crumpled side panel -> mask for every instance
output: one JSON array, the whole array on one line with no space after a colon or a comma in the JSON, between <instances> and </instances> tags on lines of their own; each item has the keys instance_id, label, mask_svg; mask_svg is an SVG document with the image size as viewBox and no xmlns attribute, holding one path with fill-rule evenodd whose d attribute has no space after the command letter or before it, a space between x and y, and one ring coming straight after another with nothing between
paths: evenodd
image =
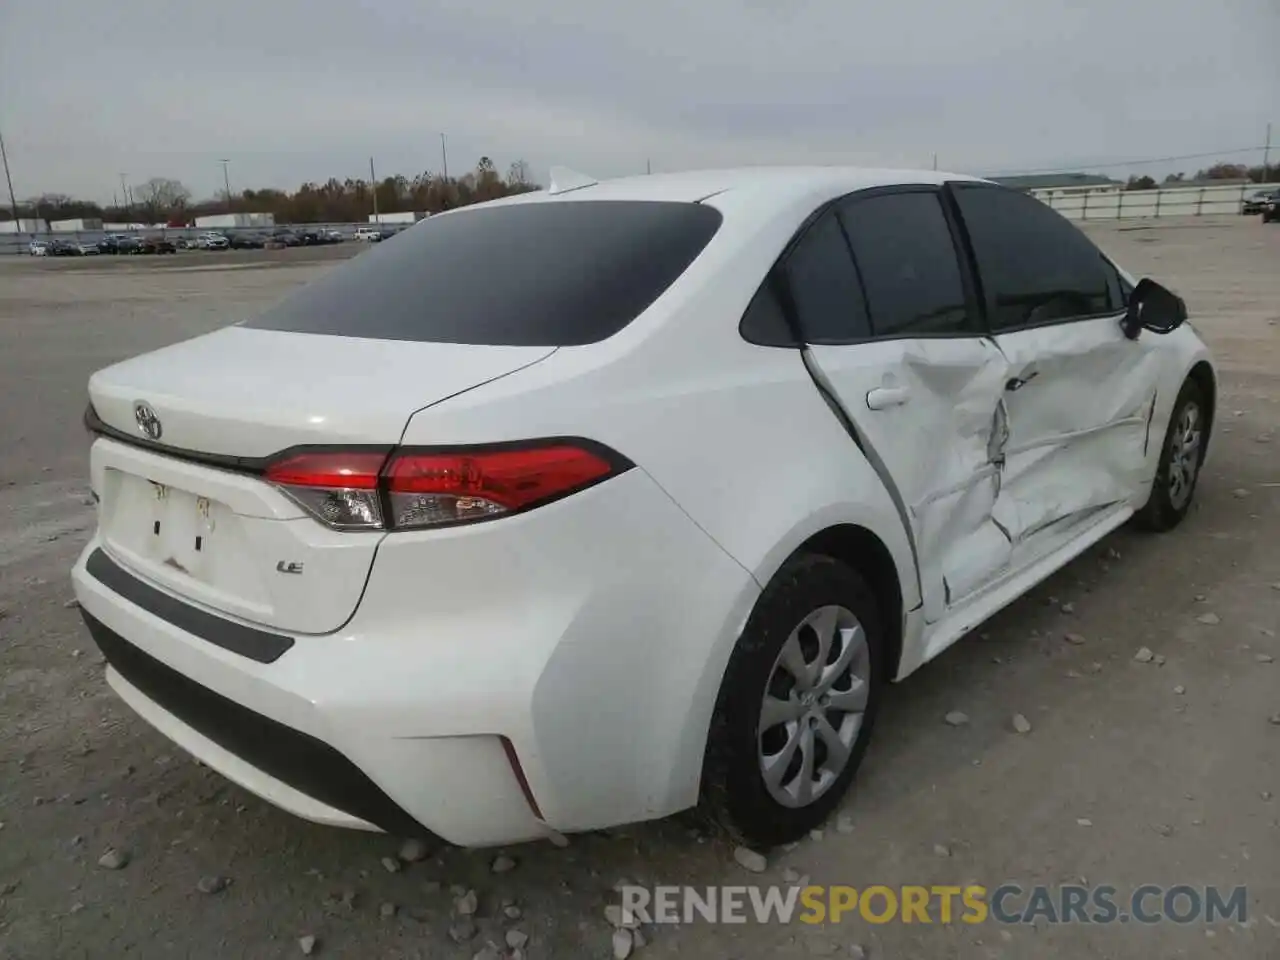
<instances>
[{"instance_id":1,"label":"crumpled side panel","mask_svg":"<svg viewBox=\"0 0 1280 960\"><path fill-rule=\"evenodd\" d=\"M1021 385L1005 393L1010 435L1004 450L1003 485L993 516L1018 544L1053 525L1129 498L1140 481L1147 430L1159 373L1159 355L1148 337L1131 342L1122 336L1114 319L1104 318L1002 335L996 340L1009 359L1011 378Z\"/></svg>"}]
</instances>

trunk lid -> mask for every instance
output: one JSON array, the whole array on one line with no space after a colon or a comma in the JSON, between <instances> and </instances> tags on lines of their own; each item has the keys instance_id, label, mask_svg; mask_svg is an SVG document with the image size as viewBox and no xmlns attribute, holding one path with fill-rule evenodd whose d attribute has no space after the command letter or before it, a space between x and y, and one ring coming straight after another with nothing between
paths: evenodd
<instances>
[{"instance_id":1,"label":"trunk lid","mask_svg":"<svg viewBox=\"0 0 1280 960\"><path fill-rule=\"evenodd\" d=\"M554 352L554 347L517 347L374 340L232 327L103 369L90 379L89 392L94 411L110 435L96 441L91 458L93 487L100 497L99 530L106 550L133 572L197 604L254 623L298 633L326 633L340 628L357 606L382 533L330 530L309 516L288 497L253 473L265 458L298 445L396 445L413 412L533 364ZM159 437L148 436L136 411L140 403L160 423Z\"/></svg>"}]
</instances>

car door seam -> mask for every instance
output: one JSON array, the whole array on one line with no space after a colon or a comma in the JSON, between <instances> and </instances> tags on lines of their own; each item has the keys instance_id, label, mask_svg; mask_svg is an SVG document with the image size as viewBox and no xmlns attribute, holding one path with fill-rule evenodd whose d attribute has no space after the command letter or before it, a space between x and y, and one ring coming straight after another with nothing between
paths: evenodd
<instances>
[{"instance_id":1,"label":"car door seam","mask_svg":"<svg viewBox=\"0 0 1280 960\"><path fill-rule=\"evenodd\" d=\"M806 344L800 351L803 364L811 380L833 415L853 441L880 480L896 510L911 552L916 581L917 595L923 598L923 583L918 548L911 520L911 513L882 459L864 435L859 432L854 421L840 402L837 395Z\"/></svg>"}]
</instances>

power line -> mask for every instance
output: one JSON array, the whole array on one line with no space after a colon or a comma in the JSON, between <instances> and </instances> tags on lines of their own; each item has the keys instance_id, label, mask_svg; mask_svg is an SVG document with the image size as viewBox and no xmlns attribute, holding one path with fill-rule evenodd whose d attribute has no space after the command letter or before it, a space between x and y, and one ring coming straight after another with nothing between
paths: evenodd
<instances>
[{"instance_id":1,"label":"power line","mask_svg":"<svg viewBox=\"0 0 1280 960\"><path fill-rule=\"evenodd\" d=\"M1263 145L1252 147L1193 154L1111 162L1107 163L1082 163L1074 166L1085 169L1111 169L1204 159L1219 159L1227 157L1260 152L1264 150ZM1056 167L1008 172L1002 175L1028 175L1060 173L1071 164L1064 164Z\"/></svg>"}]
</instances>

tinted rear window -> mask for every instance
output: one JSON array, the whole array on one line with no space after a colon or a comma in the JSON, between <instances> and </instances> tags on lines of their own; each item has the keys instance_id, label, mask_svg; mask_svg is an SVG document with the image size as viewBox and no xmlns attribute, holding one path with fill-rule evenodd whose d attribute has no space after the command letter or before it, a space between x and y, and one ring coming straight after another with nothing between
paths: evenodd
<instances>
[{"instance_id":1,"label":"tinted rear window","mask_svg":"<svg viewBox=\"0 0 1280 960\"><path fill-rule=\"evenodd\" d=\"M638 316L684 272L714 235L723 218L714 208L692 203L637 201L567 201L524 203L468 210L427 220L361 254L299 290L244 326L263 329L394 340L518 346L567 346L597 342L612 336Z\"/></svg>"}]
</instances>

